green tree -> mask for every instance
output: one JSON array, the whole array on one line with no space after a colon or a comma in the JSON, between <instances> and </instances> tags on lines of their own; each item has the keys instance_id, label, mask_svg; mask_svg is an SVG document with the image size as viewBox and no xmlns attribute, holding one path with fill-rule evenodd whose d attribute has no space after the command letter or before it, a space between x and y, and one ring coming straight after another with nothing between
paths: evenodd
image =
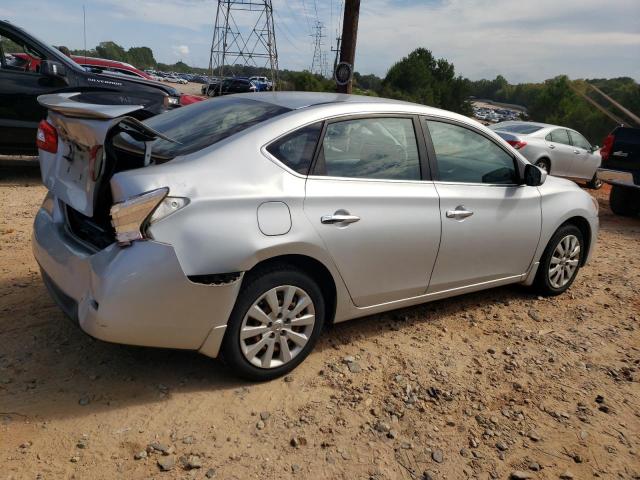
<instances>
[{"instance_id":1,"label":"green tree","mask_svg":"<svg viewBox=\"0 0 640 480\"><path fill-rule=\"evenodd\" d=\"M433 106L466 114L470 113L470 106L467 100L469 87L468 81L459 76L456 76L454 66L444 59L435 59L430 51L424 48L418 48L391 67L382 83L382 96L400 99Z\"/></svg>"},{"instance_id":2,"label":"green tree","mask_svg":"<svg viewBox=\"0 0 640 480\"><path fill-rule=\"evenodd\" d=\"M127 52L126 56L127 62L132 64L141 69L154 68L158 65L154 57L153 52L149 47L131 47Z\"/></svg>"},{"instance_id":3,"label":"green tree","mask_svg":"<svg viewBox=\"0 0 640 480\"><path fill-rule=\"evenodd\" d=\"M102 58L120 61L127 62L127 54L124 48L112 41L107 41L105 42L101 42L96 48L96 52L98 56Z\"/></svg>"}]
</instances>

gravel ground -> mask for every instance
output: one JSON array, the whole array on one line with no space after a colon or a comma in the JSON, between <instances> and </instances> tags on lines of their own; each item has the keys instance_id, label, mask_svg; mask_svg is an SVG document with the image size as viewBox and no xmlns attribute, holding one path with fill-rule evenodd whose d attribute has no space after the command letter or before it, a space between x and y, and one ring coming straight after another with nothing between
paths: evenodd
<instances>
[{"instance_id":1,"label":"gravel ground","mask_svg":"<svg viewBox=\"0 0 640 480\"><path fill-rule=\"evenodd\" d=\"M538 298L519 286L491 290L341 324L326 333L313 354L290 376L265 384L238 382L220 362L188 352L120 346L93 340L68 322L46 294L30 249L31 222L45 191L33 174L5 175L0 182L0 478L203 478L234 479L257 478L400 479L531 478L535 479L640 478L640 322L640 219L615 218L608 209L607 187L597 193L601 208L601 229L597 251L568 293L552 299Z\"/></svg>"}]
</instances>

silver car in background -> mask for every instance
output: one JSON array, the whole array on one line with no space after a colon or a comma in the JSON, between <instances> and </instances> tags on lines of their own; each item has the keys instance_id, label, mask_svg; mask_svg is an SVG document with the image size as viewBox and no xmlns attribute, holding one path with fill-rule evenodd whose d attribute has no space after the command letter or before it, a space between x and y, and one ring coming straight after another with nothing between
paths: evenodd
<instances>
[{"instance_id":1,"label":"silver car in background","mask_svg":"<svg viewBox=\"0 0 640 480\"><path fill-rule=\"evenodd\" d=\"M593 250L598 229L597 203L571 181L547 176L497 135L468 117L420 105L376 98L323 93L271 92L228 96L196 103L141 122L127 115L141 106L86 105L78 94L70 93L39 97L49 111L38 132L42 180L49 191L34 221L33 251L51 296L88 334L110 342L195 350L214 358L221 353L234 371L249 379L267 380L290 371L308 355L325 325L511 283L533 285L541 295L559 295L569 287Z\"/></svg>"},{"instance_id":2,"label":"silver car in background","mask_svg":"<svg viewBox=\"0 0 640 480\"><path fill-rule=\"evenodd\" d=\"M579 133L574 130L559 126L541 123L517 121L508 121L495 124L488 127L504 139L529 161L552 175L564 177L586 182L589 188L597 189L601 187L602 183L597 176L597 171L601 163L601 157L597 146L593 146Z\"/></svg>"}]
</instances>

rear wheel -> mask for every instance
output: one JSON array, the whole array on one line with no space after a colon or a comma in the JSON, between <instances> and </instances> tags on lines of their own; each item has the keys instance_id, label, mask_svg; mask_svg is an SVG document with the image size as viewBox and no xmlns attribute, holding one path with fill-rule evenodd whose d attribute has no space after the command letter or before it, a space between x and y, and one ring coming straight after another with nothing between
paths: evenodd
<instances>
[{"instance_id":1,"label":"rear wheel","mask_svg":"<svg viewBox=\"0 0 640 480\"><path fill-rule=\"evenodd\" d=\"M584 253L584 239L582 233L578 227L572 224L567 224L558 229L549 242L541 258L536 277L535 286L542 295L552 296L561 294L569 288L575 279L581 265Z\"/></svg>"},{"instance_id":2,"label":"rear wheel","mask_svg":"<svg viewBox=\"0 0 640 480\"><path fill-rule=\"evenodd\" d=\"M548 159L544 158L539 160L538 160L535 165L543 170L548 174L550 174L550 162Z\"/></svg>"},{"instance_id":3,"label":"rear wheel","mask_svg":"<svg viewBox=\"0 0 640 480\"><path fill-rule=\"evenodd\" d=\"M616 185L612 185L610 195L610 207L614 214L622 216L634 216L640 213L640 189L625 187Z\"/></svg>"},{"instance_id":4,"label":"rear wheel","mask_svg":"<svg viewBox=\"0 0 640 480\"><path fill-rule=\"evenodd\" d=\"M320 334L324 320L325 308L321 290L315 281L304 272L292 266L282 266L255 275L243 286L229 321L223 344L223 357L232 369L241 376L250 380L269 380L288 373L303 361L313 348Z\"/></svg>"}]
</instances>

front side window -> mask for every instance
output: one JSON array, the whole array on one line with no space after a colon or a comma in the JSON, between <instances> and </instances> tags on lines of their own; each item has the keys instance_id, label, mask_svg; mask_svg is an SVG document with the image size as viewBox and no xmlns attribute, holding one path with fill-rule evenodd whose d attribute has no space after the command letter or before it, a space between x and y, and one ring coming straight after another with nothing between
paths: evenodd
<instances>
[{"instance_id":1,"label":"front side window","mask_svg":"<svg viewBox=\"0 0 640 480\"><path fill-rule=\"evenodd\" d=\"M267 147L268 152L288 167L293 170L303 175L307 175L313 159L313 155L322 129L322 123L317 123L302 128L291 133L274 142Z\"/></svg>"},{"instance_id":2,"label":"front side window","mask_svg":"<svg viewBox=\"0 0 640 480\"><path fill-rule=\"evenodd\" d=\"M322 143L316 173L329 176L370 179L403 180L420 180L420 163L414 126L412 118L400 118L383 117L341 121L328 124Z\"/></svg>"},{"instance_id":3,"label":"front side window","mask_svg":"<svg viewBox=\"0 0 640 480\"><path fill-rule=\"evenodd\" d=\"M580 134L576 132L572 131L568 131L571 139L572 144L577 147L587 150L591 150L591 146L589 142Z\"/></svg>"},{"instance_id":4,"label":"front side window","mask_svg":"<svg viewBox=\"0 0 640 480\"><path fill-rule=\"evenodd\" d=\"M468 183L501 184L516 184L518 179L514 158L492 141L485 137L469 129L453 124L428 120L427 124L435 152L438 171L440 181Z\"/></svg>"},{"instance_id":5,"label":"front side window","mask_svg":"<svg viewBox=\"0 0 640 480\"><path fill-rule=\"evenodd\" d=\"M44 57L16 37L11 36L3 32L0 32L0 69L24 72L35 72L39 70L40 60Z\"/></svg>"},{"instance_id":6,"label":"front side window","mask_svg":"<svg viewBox=\"0 0 640 480\"><path fill-rule=\"evenodd\" d=\"M571 145L567 131L568 130L562 129L555 129L546 136L547 140L555 143L559 143L567 145Z\"/></svg>"}]
</instances>

